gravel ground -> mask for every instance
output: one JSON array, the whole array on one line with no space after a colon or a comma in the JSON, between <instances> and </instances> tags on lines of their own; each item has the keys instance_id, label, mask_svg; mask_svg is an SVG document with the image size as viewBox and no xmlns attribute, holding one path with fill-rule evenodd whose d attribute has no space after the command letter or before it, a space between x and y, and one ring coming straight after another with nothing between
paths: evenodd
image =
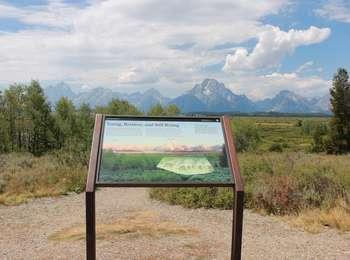
<instances>
[{"instance_id":1,"label":"gravel ground","mask_svg":"<svg viewBox=\"0 0 350 260\"><path fill-rule=\"evenodd\" d=\"M232 211L197 209L187 209L177 206L171 206L155 201L150 200L147 195L147 189L138 189L106 188L98 191L96 195L97 215L96 223L108 223L114 220L127 217L134 212L150 212L158 216L158 220L171 222L183 227L188 227L199 232L185 235L177 234L157 236L121 234L97 241L97 253L98 259L229 259L231 232ZM85 217L84 194L52 198L37 199L28 203L17 206L0 206L0 259L85 259L85 241L53 241L47 238L52 234L77 225L84 225ZM340 234L334 230L327 229L319 234L311 234L290 227L285 223L270 217L261 216L246 209L244 213L243 247L242 251L243 259L350 259L350 233Z\"/></svg>"}]
</instances>

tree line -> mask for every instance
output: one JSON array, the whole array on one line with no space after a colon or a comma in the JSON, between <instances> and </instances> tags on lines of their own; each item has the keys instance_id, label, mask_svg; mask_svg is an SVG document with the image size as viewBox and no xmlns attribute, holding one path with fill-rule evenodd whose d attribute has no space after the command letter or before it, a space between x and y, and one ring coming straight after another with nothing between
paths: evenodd
<instances>
[{"instance_id":1,"label":"tree line","mask_svg":"<svg viewBox=\"0 0 350 260\"><path fill-rule=\"evenodd\" d=\"M0 153L17 152L29 152L38 157L50 151L61 150L76 157L82 154L82 158L87 158L86 154L90 149L94 119L96 113L123 115L146 115L160 116L164 115L173 116L179 114L180 110L174 105L169 105L164 107L159 104L154 105L147 113L142 113L138 108L124 100L113 99L105 106L100 106L92 108L87 104L83 104L77 107L67 98L63 97L55 104L49 103L38 81L31 81L29 85L21 84L12 84L4 92L0 92ZM313 144L312 151L317 152L325 152L337 154L350 152L350 90L349 75L345 69L340 68L334 76L332 86L330 90L330 101L333 114L328 126L319 125L313 133ZM237 145L240 139L236 137Z\"/></svg>"},{"instance_id":2,"label":"tree line","mask_svg":"<svg viewBox=\"0 0 350 260\"><path fill-rule=\"evenodd\" d=\"M333 78L332 85L330 89L330 107L331 105L332 116L328 126L322 125L317 126L313 134L313 145L312 150L315 152L326 152L332 154L342 154L350 152L350 85L348 72L343 68L339 68Z\"/></svg>"},{"instance_id":3,"label":"tree line","mask_svg":"<svg viewBox=\"0 0 350 260\"><path fill-rule=\"evenodd\" d=\"M11 85L4 92L0 92L0 153L17 152L29 152L36 156L42 155L50 151L57 150L78 154L82 152L88 152L90 148L95 113L126 115L143 115L144 113L139 110L134 106L126 101L115 99L111 100L106 106L99 106L95 108L91 108L88 104L83 104L76 108L70 99L63 97L55 104L51 105L48 101L41 86L38 81L31 81L29 85L21 84L15 84ZM179 109L175 105L163 106L158 104L150 108L147 114L156 116L165 115L176 115L180 113Z\"/></svg>"}]
</instances>

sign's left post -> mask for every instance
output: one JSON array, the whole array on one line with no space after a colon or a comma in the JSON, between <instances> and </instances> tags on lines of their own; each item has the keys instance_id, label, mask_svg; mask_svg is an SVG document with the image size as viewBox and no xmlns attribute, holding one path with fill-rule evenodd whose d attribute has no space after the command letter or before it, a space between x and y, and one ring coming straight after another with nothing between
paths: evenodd
<instances>
[{"instance_id":1,"label":"sign's left post","mask_svg":"<svg viewBox=\"0 0 350 260\"><path fill-rule=\"evenodd\" d=\"M96 241L95 204L95 186L98 167L99 152L99 148L101 136L101 132L103 120L103 116L97 113L95 120L91 151L89 166L86 185L85 195L86 213L86 259L91 260L96 260Z\"/></svg>"},{"instance_id":2,"label":"sign's left post","mask_svg":"<svg viewBox=\"0 0 350 260\"><path fill-rule=\"evenodd\" d=\"M95 260L96 258L96 241L95 210L95 193L94 191L92 192L86 192L86 259L89 260Z\"/></svg>"}]
</instances>

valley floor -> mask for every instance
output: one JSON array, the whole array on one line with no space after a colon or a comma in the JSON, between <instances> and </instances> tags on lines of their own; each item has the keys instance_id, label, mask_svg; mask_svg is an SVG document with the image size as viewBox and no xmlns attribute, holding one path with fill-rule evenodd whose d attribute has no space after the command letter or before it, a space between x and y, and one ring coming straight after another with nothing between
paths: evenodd
<instances>
[{"instance_id":1,"label":"valley floor","mask_svg":"<svg viewBox=\"0 0 350 260\"><path fill-rule=\"evenodd\" d=\"M228 210L187 209L177 206L172 206L148 199L147 189L105 189L98 190L96 197L97 213L97 224L104 223L101 227L101 237L97 242L97 253L98 259L229 259L231 232L232 211ZM85 220L85 205L84 194L60 197L36 199L28 203L17 206L0 206L0 259L85 259L85 240L82 239ZM312 234L290 227L286 223L271 217L258 215L246 209L244 214L243 259L350 259L350 233L340 234L336 230L326 229L318 234Z\"/></svg>"}]
</instances>

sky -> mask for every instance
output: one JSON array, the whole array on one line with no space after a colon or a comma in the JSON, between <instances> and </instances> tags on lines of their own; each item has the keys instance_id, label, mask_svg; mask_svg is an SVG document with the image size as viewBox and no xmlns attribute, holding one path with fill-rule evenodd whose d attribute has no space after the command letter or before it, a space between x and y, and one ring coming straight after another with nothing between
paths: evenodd
<instances>
[{"instance_id":1,"label":"sky","mask_svg":"<svg viewBox=\"0 0 350 260\"><path fill-rule=\"evenodd\" d=\"M188 0L184 1L144 0L115 1L111 0L14 0L8 1L0 0L0 86L6 86L15 82L27 82L32 79L39 80L43 85L63 81L73 86L91 88L99 86L111 88L123 92L145 90L152 87L158 89L163 95L171 97L181 94L206 78L214 78L223 83L236 94L244 94L255 100L273 96L281 90L287 89L308 97L322 96L328 92L333 75L340 66L350 70L350 0L330 0L308 1L286 0L258 0L252 1L234 0Z\"/></svg>"}]
</instances>

